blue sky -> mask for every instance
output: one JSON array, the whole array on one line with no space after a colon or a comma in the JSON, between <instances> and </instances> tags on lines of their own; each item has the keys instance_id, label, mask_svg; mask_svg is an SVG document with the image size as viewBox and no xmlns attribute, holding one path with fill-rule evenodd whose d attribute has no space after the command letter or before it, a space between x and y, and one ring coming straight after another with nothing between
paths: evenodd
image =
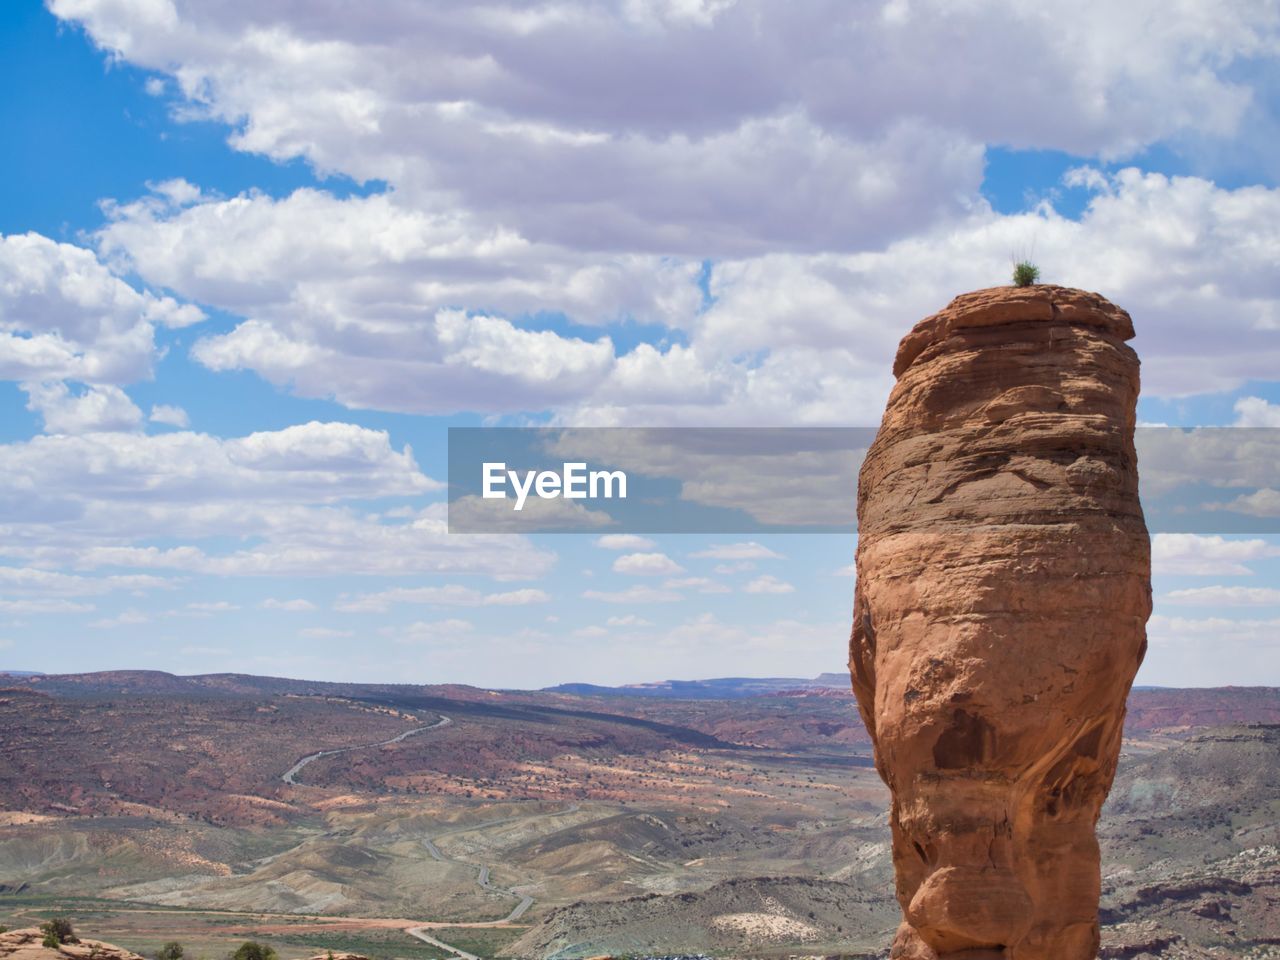
<instances>
[{"instance_id":1,"label":"blue sky","mask_svg":"<svg viewBox=\"0 0 1280 960\"><path fill-rule=\"evenodd\" d=\"M661 537L601 544L595 536L450 537L442 527L448 425L875 425L887 393L892 349L908 326L963 290L1005 282L1011 257L1034 254L1048 280L1099 289L1134 314L1144 366L1143 420L1167 424L1280 426L1280 192L1273 154L1280 13L1262 4L1225 12L1213 4L1070 5L1071 14L993 3L960 13L917 3L798 5L778 24L779 7L742 0L642 0L606 5L371 4L354 25L338 3L17 0L0 8L0 244L0 474L0 667L53 671L132 668L515 686L731 675L807 675L841 668L852 588L847 537ZM1140 682L1165 684L1280 683L1280 539L1158 537L1152 648Z\"/></svg>"}]
</instances>

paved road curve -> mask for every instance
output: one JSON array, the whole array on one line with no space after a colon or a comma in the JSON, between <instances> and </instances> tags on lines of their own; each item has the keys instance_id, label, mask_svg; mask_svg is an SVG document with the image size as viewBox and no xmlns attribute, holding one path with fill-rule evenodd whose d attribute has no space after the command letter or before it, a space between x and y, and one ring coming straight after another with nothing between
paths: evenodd
<instances>
[{"instance_id":1,"label":"paved road curve","mask_svg":"<svg viewBox=\"0 0 1280 960\"><path fill-rule=\"evenodd\" d=\"M493 923L504 924L516 921L534 904L533 897L490 883L490 866L456 859L445 855L437 846L435 841L451 835L476 831L504 824L534 818L527 816L514 816L484 822L454 829L421 841L429 853L436 861L457 863L478 868L476 884L487 890L519 899L517 903L508 915ZM566 815L576 812L580 809L580 804L574 803L562 810L544 814L533 815L537 817Z\"/></svg>"},{"instance_id":2,"label":"paved road curve","mask_svg":"<svg viewBox=\"0 0 1280 960\"><path fill-rule=\"evenodd\" d=\"M332 756L363 749L370 749L401 742L410 737L430 730L444 727L453 723L450 718L442 715L437 722L406 731L395 737L380 742L361 744L319 752L304 757L282 775L283 782L295 786L300 785L296 778L307 765L323 757Z\"/></svg>"},{"instance_id":3,"label":"paved road curve","mask_svg":"<svg viewBox=\"0 0 1280 960\"><path fill-rule=\"evenodd\" d=\"M407 928L404 932L410 936L437 947L453 953L462 960L481 960L477 956L436 938L426 933L424 928L420 927Z\"/></svg>"},{"instance_id":4,"label":"paved road curve","mask_svg":"<svg viewBox=\"0 0 1280 960\"><path fill-rule=\"evenodd\" d=\"M450 835L475 831L530 818L523 816L513 816L471 825L447 831L421 841L429 854L437 861L460 864L477 868L477 884L486 890L516 898L518 902L506 917L496 921L440 923L404 928L405 933L419 940L455 954L461 960L481 960L481 958L428 934L427 930L439 925L451 925L485 927L509 924L519 919L534 903L533 897L493 884L490 880L490 866L462 861L445 855L434 842ZM408 730L387 740L316 752L302 758L280 778L286 783L295 786L299 785L297 777L306 766L318 759L364 749L371 749L403 741L412 736L450 725L454 721L442 714L437 722ZM563 810L534 816L553 816L573 813L580 809L580 804L574 803Z\"/></svg>"}]
</instances>

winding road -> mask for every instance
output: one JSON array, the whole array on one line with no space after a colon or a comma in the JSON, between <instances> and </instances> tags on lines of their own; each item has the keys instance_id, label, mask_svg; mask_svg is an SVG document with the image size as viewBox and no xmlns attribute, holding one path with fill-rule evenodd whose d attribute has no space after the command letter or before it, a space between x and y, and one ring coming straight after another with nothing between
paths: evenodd
<instances>
[{"instance_id":1,"label":"winding road","mask_svg":"<svg viewBox=\"0 0 1280 960\"><path fill-rule=\"evenodd\" d=\"M518 920L535 903L531 896L492 884L490 877L490 866L457 859L444 855L435 842L451 835L466 833L536 817L564 815L578 811L581 805L574 803L562 810L530 816L513 816L452 829L421 841L432 858L443 863L451 863L477 868L476 883L485 890L515 898L519 901L508 914L500 920L463 922L430 922L403 928L405 933L421 941L452 953L462 960L482 960L475 955L435 937L425 931L441 926L489 927L506 925ZM281 776L282 781L292 786L306 786L298 782L297 777L306 766L321 758L398 743L410 737L452 724L452 719L442 714L437 722L408 730L392 738L374 743L366 743L316 752L302 758Z\"/></svg>"},{"instance_id":2,"label":"winding road","mask_svg":"<svg viewBox=\"0 0 1280 960\"><path fill-rule=\"evenodd\" d=\"M281 779L287 784L300 787L296 777L306 766L318 759L364 749L371 749L401 742L412 736L449 725L453 722L449 717L441 715L440 719L435 723L411 729L395 737L380 742L360 744L318 752L304 757L282 775Z\"/></svg>"},{"instance_id":3,"label":"winding road","mask_svg":"<svg viewBox=\"0 0 1280 960\"><path fill-rule=\"evenodd\" d=\"M436 927L499 927L519 920L534 903L531 896L498 886L489 880L489 865L453 858L444 854L434 842L459 833L468 833L506 823L578 812L580 804L570 804L565 808L552 813L531 814L527 817L505 817L454 829L425 838L421 842L434 860L476 868L476 884L485 890L516 898L517 903L506 916L499 920L480 920L476 922L428 922L402 929L410 936L455 955L461 960L482 960L477 956L432 936L427 931ZM448 726L453 720L441 713L438 721L408 730L388 740L380 740L374 744L355 744L308 754L279 776L281 780L294 787L307 785L298 782L298 776L307 765L324 756L335 756L357 750L368 750L401 742L409 737Z\"/></svg>"},{"instance_id":4,"label":"winding road","mask_svg":"<svg viewBox=\"0 0 1280 960\"><path fill-rule=\"evenodd\" d=\"M445 942L426 933L424 927L414 927L403 930L408 935L444 950L451 952L463 960L482 960L477 956Z\"/></svg>"},{"instance_id":5,"label":"winding road","mask_svg":"<svg viewBox=\"0 0 1280 960\"><path fill-rule=\"evenodd\" d=\"M478 868L476 884L487 890L515 898L519 901L505 918L493 922L497 924L511 923L519 919L532 905L534 901L532 897L507 888L500 887L490 882L490 866L449 857L442 853L436 844L436 840L441 840L445 837L523 820L531 819L531 817L516 816L493 820L448 831L422 841L423 845L435 860L448 863L455 863ZM580 808L579 803L573 803L563 810L535 816L557 816L577 812Z\"/></svg>"}]
</instances>

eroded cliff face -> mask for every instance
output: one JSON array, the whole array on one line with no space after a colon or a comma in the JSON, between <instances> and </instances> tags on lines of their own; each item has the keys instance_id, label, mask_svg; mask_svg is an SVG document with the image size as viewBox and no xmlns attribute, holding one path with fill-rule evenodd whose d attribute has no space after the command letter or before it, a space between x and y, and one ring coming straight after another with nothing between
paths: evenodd
<instances>
[{"instance_id":1,"label":"eroded cliff face","mask_svg":"<svg viewBox=\"0 0 1280 960\"><path fill-rule=\"evenodd\" d=\"M893 957L1031 960L1092 960L1098 945L1099 856L1094 828L1116 768L1126 696L1145 651L1145 625L1150 612L1150 546L1139 503L1134 435L1139 359L1126 342L1134 333L1128 313L1093 293L1045 285L979 291L958 297L945 310L920 322L902 341L895 364L897 382L859 478L857 580L850 660L854 691L875 745L878 770L892 792L891 822L898 897L905 917L894 943Z\"/></svg>"}]
</instances>

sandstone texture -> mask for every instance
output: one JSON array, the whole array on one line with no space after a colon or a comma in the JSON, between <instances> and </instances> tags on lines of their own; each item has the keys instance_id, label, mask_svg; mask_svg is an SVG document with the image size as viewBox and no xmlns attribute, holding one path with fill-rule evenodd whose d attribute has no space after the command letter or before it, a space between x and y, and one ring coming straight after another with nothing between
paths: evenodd
<instances>
[{"instance_id":1,"label":"sandstone texture","mask_svg":"<svg viewBox=\"0 0 1280 960\"><path fill-rule=\"evenodd\" d=\"M43 946L44 934L37 926L0 933L0 960L147 960L140 955L114 945L93 939L81 938L75 942L63 944L56 948ZM370 960L356 953L330 951L310 958L310 960Z\"/></svg>"},{"instance_id":2,"label":"sandstone texture","mask_svg":"<svg viewBox=\"0 0 1280 960\"><path fill-rule=\"evenodd\" d=\"M42 946L44 935L37 927L31 927L0 933L0 958L16 960L145 960L140 955L110 944L91 939L81 939L77 942L64 944L56 948Z\"/></svg>"},{"instance_id":3,"label":"sandstone texture","mask_svg":"<svg viewBox=\"0 0 1280 960\"><path fill-rule=\"evenodd\" d=\"M1090 960L1098 955L1099 852L1094 829L1117 765L1126 695L1146 649L1145 627L1150 611L1150 545L1139 503L1134 433L1139 367L1129 314L1094 293L1042 284L969 292L917 325L901 342L895 365L897 381L859 477L857 577L850 661L854 692L876 751L877 768L892 792L891 824L897 896L904 917L891 951L892 957L1033 960Z\"/></svg>"}]
</instances>

